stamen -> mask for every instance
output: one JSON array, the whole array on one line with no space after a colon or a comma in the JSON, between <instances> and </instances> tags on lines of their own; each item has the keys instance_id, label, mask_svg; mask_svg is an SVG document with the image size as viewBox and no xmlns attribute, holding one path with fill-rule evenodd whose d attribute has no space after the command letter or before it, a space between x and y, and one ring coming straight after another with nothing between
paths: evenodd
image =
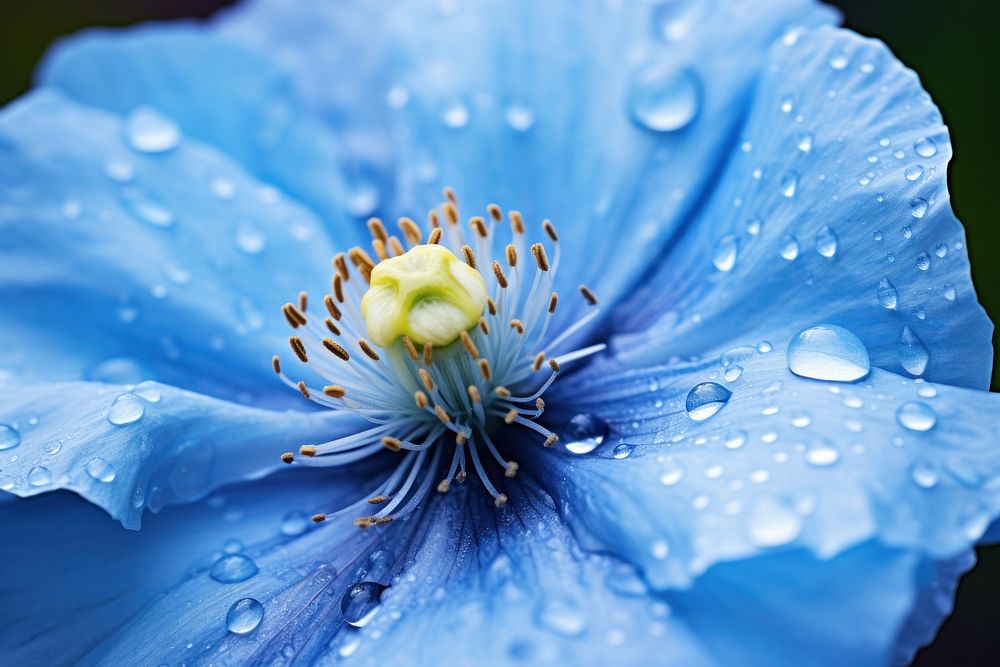
<instances>
[{"instance_id":1,"label":"stamen","mask_svg":"<svg viewBox=\"0 0 1000 667\"><path fill-rule=\"evenodd\" d=\"M552 292L550 297L549 304L547 310L549 314L554 314L556 310L558 302L558 295L556 292Z\"/></svg>"},{"instance_id":2,"label":"stamen","mask_svg":"<svg viewBox=\"0 0 1000 667\"><path fill-rule=\"evenodd\" d=\"M301 339L297 336L291 336L289 339L289 343L292 350L302 363L308 363L308 358L305 347Z\"/></svg>"},{"instance_id":3,"label":"stamen","mask_svg":"<svg viewBox=\"0 0 1000 667\"><path fill-rule=\"evenodd\" d=\"M409 337L404 335L402 338L403 345L407 353L414 362L418 361L419 356L412 342Z\"/></svg>"},{"instance_id":4,"label":"stamen","mask_svg":"<svg viewBox=\"0 0 1000 667\"><path fill-rule=\"evenodd\" d=\"M291 452L285 452L281 455L281 459L284 463L289 464L293 463L294 459L294 454Z\"/></svg>"},{"instance_id":5,"label":"stamen","mask_svg":"<svg viewBox=\"0 0 1000 667\"><path fill-rule=\"evenodd\" d=\"M329 294L324 297L324 303L330 315L334 320L338 321L342 318L342 314L341 310L337 307L333 299Z\"/></svg>"},{"instance_id":6,"label":"stamen","mask_svg":"<svg viewBox=\"0 0 1000 667\"><path fill-rule=\"evenodd\" d=\"M381 220L376 217L370 217L367 222L368 228L374 239L380 240L383 244L388 242L388 234Z\"/></svg>"},{"instance_id":7,"label":"stamen","mask_svg":"<svg viewBox=\"0 0 1000 667\"><path fill-rule=\"evenodd\" d=\"M378 504L382 504L388 501L389 499L387 496L381 495L370 497L367 502L374 505Z\"/></svg>"},{"instance_id":8,"label":"stamen","mask_svg":"<svg viewBox=\"0 0 1000 667\"><path fill-rule=\"evenodd\" d=\"M350 357L349 353L341 345L329 338L324 338L322 341L322 345L333 354L344 361L349 361Z\"/></svg>"},{"instance_id":9,"label":"stamen","mask_svg":"<svg viewBox=\"0 0 1000 667\"><path fill-rule=\"evenodd\" d=\"M460 336L461 340L470 357L474 360L479 358L480 354L478 349L467 331L461 331Z\"/></svg>"},{"instance_id":10,"label":"stamen","mask_svg":"<svg viewBox=\"0 0 1000 667\"><path fill-rule=\"evenodd\" d=\"M422 233L419 227L411 218L405 217L400 217L397 223L400 229L410 244L415 245L419 244L422 238Z\"/></svg>"},{"instance_id":11,"label":"stamen","mask_svg":"<svg viewBox=\"0 0 1000 667\"><path fill-rule=\"evenodd\" d=\"M297 328L307 324L307 320L303 314L291 303L287 303L282 307L282 311L291 328Z\"/></svg>"},{"instance_id":12,"label":"stamen","mask_svg":"<svg viewBox=\"0 0 1000 667\"><path fill-rule=\"evenodd\" d=\"M418 407L422 409L426 408L428 405L428 399L426 395L423 391L418 390L414 394L415 402Z\"/></svg>"},{"instance_id":13,"label":"stamen","mask_svg":"<svg viewBox=\"0 0 1000 667\"><path fill-rule=\"evenodd\" d=\"M487 206L487 210L490 217L494 222L499 222L502 218L502 212L499 206L492 203Z\"/></svg>"},{"instance_id":14,"label":"stamen","mask_svg":"<svg viewBox=\"0 0 1000 667\"><path fill-rule=\"evenodd\" d=\"M379 361L380 357L366 340L362 339L358 339L358 344L364 353L370 358L375 361Z\"/></svg>"},{"instance_id":15,"label":"stamen","mask_svg":"<svg viewBox=\"0 0 1000 667\"><path fill-rule=\"evenodd\" d=\"M320 523L326 520L326 515L322 513L317 513L312 516L311 519L314 523Z\"/></svg>"},{"instance_id":16,"label":"stamen","mask_svg":"<svg viewBox=\"0 0 1000 667\"><path fill-rule=\"evenodd\" d=\"M531 252L535 260L539 270L545 272L549 271L549 265L547 256L544 247L541 243L534 243L531 247Z\"/></svg>"},{"instance_id":17,"label":"stamen","mask_svg":"<svg viewBox=\"0 0 1000 667\"><path fill-rule=\"evenodd\" d=\"M593 291L589 290L591 289L585 285L580 285L579 288L580 292L587 302L591 305L597 305L598 301L596 296Z\"/></svg>"},{"instance_id":18,"label":"stamen","mask_svg":"<svg viewBox=\"0 0 1000 667\"><path fill-rule=\"evenodd\" d=\"M316 455L317 451L317 447L313 445L301 445L299 452L301 456L312 457Z\"/></svg>"},{"instance_id":19,"label":"stamen","mask_svg":"<svg viewBox=\"0 0 1000 667\"><path fill-rule=\"evenodd\" d=\"M501 288L505 289L508 287L508 283L507 279L502 270L498 262L494 260L492 263L492 268L497 282Z\"/></svg>"},{"instance_id":20,"label":"stamen","mask_svg":"<svg viewBox=\"0 0 1000 667\"><path fill-rule=\"evenodd\" d=\"M510 324L511 328L515 329L519 334L523 334L525 329L524 328L524 323L516 319L511 319Z\"/></svg>"},{"instance_id":21,"label":"stamen","mask_svg":"<svg viewBox=\"0 0 1000 667\"><path fill-rule=\"evenodd\" d=\"M478 362L479 369L482 376L484 380L489 381L491 378L491 370L489 362L485 359L480 359Z\"/></svg>"},{"instance_id":22,"label":"stamen","mask_svg":"<svg viewBox=\"0 0 1000 667\"><path fill-rule=\"evenodd\" d=\"M558 236L555 228L551 221L547 219L544 219L542 225L544 230L549 237L553 242L558 242Z\"/></svg>"},{"instance_id":23,"label":"stamen","mask_svg":"<svg viewBox=\"0 0 1000 667\"><path fill-rule=\"evenodd\" d=\"M523 219L519 211L510 211L508 214L509 218L514 234L524 234L524 228Z\"/></svg>"},{"instance_id":24,"label":"stamen","mask_svg":"<svg viewBox=\"0 0 1000 667\"><path fill-rule=\"evenodd\" d=\"M474 217L470 218L470 227L482 238L486 238L488 235L488 231L484 219L478 215Z\"/></svg>"},{"instance_id":25,"label":"stamen","mask_svg":"<svg viewBox=\"0 0 1000 667\"><path fill-rule=\"evenodd\" d=\"M304 291L300 291L298 296L299 310L303 313L307 312L308 298L308 294Z\"/></svg>"},{"instance_id":26,"label":"stamen","mask_svg":"<svg viewBox=\"0 0 1000 667\"><path fill-rule=\"evenodd\" d=\"M467 245L463 245L462 250L466 263L472 268L477 268L475 256L471 247Z\"/></svg>"},{"instance_id":27,"label":"stamen","mask_svg":"<svg viewBox=\"0 0 1000 667\"><path fill-rule=\"evenodd\" d=\"M344 253L337 253L334 258L333 263L337 273L341 278L342 280L346 281L349 279L349 275L345 258Z\"/></svg>"},{"instance_id":28,"label":"stamen","mask_svg":"<svg viewBox=\"0 0 1000 667\"><path fill-rule=\"evenodd\" d=\"M540 370L545 359L545 355L543 352L539 352L535 357L532 366L532 370L536 372Z\"/></svg>"},{"instance_id":29,"label":"stamen","mask_svg":"<svg viewBox=\"0 0 1000 667\"><path fill-rule=\"evenodd\" d=\"M399 452L402 446L400 440L394 437L386 436L381 439L382 444L391 451L395 452Z\"/></svg>"},{"instance_id":30,"label":"stamen","mask_svg":"<svg viewBox=\"0 0 1000 667\"><path fill-rule=\"evenodd\" d=\"M440 227L435 227L429 235L428 240L428 244L439 244L443 233Z\"/></svg>"},{"instance_id":31,"label":"stamen","mask_svg":"<svg viewBox=\"0 0 1000 667\"><path fill-rule=\"evenodd\" d=\"M281 375L281 370L280 357L277 355L273 355L272 360L272 367L275 373Z\"/></svg>"},{"instance_id":32,"label":"stamen","mask_svg":"<svg viewBox=\"0 0 1000 667\"><path fill-rule=\"evenodd\" d=\"M328 396L335 398L341 398L346 395L346 391L343 387L336 385L328 385L324 387L323 392Z\"/></svg>"},{"instance_id":33,"label":"stamen","mask_svg":"<svg viewBox=\"0 0 1000 667\"><path fill-rule=\"evenodd\" d=\"M326 326L331 333L336 336L340 336L342 331L336 326L331 318L325 318L324 322Z\"/></svg>"},{"instance_id":34,"label":"stamen","mask_svg":"<svg viewBox=\"0 0 1000 667\"><path fill-rule=\"evenodd\" d=\"M431 366L433 359L433 344L429 341L424 344L423 351L423 362L425 366Z\"/></svg>"},{"instance_id":35,"label":"stamen","mask_svg":"<svg viewBox=\"0 0 1000 667\"><path fill-rule=\"evenodd\" d=\"M517 264L517 254L515 249L512 244L508 244L505 249L505 253L507 261L510 267L514 268Z\"/></svg>"}]
</instances>

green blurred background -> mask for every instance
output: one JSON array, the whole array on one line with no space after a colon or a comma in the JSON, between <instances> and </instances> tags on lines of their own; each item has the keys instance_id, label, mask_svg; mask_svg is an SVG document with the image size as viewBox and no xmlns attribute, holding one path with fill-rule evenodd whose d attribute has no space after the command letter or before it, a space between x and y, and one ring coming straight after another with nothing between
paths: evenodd
<instances>
[{"instance_id":1,"label":"green blurred background","mask_svg":"<svg viewBox=\"0 0 1000 667\"><path fill-rule=\"evenodd\" d=\"M1000 231L993 221L1000 199L995 185L1000 143L994 117L997 113L1000 46L996 42L1000 5L999 0L953 0L947 3L930 0L840 0L830 3L842 8L848 28L886 41L901 60L916 70L940 108L951 131L955 157L950 168L950 186L954 208L966 227L976 287L981 300L995 321L1000 317L1000 257ZM89 25L124 25L145 20L209 15L230 0L35 0L31 2L0 0L0 105L28 89L34 65L52 39ZM934 644L920 652L916 665L1000 665L1000 634L993 620L1000 615L1000 546L979 550L980 564L961 582L955 614L947 621ZM1000 390L1000 365L995 367L993 391Z\"/></svg>"}]
</instances>

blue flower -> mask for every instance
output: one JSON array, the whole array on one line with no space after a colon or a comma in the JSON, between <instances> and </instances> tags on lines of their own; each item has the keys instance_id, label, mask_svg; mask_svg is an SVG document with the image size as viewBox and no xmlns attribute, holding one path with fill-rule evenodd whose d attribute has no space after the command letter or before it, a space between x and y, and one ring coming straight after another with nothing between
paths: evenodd
<instances>
[{"instance_id":1,"label":"blue flower","mask_svg":"<svg viewBox=\"0 0 1000 667\"><path fill-rule=\"evenodd\" d=\"M992 326L973 294L962 229L947 201L946 166L952 152L942 118L918 82L880 43L837 29L833 11L805 0L626 3L500 2L324 3L255 0L203 24L183 23L88 33L61 43L45 58L35 90L0 112L0 475L2 521L0 646L13 664L325 664L346 659L363 664L880 664L904 662L934 635L977 543L1000 513L997 402L988 392ZM482 270L493 300L469 338L444 349L363 346L358 301L373 263L431 235ZM419 216L440 202L442 186L454 187L435 214L443 232L432 232ZM368 217L421 219L389 227Z\"/></svg>"}]
</instances>

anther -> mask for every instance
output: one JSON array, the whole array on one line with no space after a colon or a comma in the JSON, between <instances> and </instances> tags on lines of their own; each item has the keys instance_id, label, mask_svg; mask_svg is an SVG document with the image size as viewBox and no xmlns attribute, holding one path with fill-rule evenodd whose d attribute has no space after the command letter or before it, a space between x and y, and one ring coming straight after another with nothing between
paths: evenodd
<instances>
[{"instance_id":1,"label":"anther","mask_svg":"<svg viewBox=\"0 0 1000 667\"><path fill-rule=\"evenodd\" d=\"M491 297L487 297L487 304L488 310L490 314L495 316L497 313L497 307L495 301Z\"/></svg>"},{"instance_id":2,"label":"anther","mask_svg":"<svg viewBox=\"0 0 1000 667\"><path fill-rule=\"evenodd\" d=\"M536 372L540 370L545 359L545 355L544 352L538 352L535 357L532 366L532 370Z\"/></svg>"},{"instance_id":3,"label":"anther","mask_svg":"<svg viewBox=\"0 0 1000 667\"><path fill-rule=\"evenodd\" d=\"M548 307L548 311L551 315L556 311L558 300L558 295L556 292L552 292L550 298Z\"/></svg>"},{"instance_id":4,"label":"anther","mask_svg":"<svg viewBox=\"0 0 1000 667\"><path fill-rule=\"evenodd\" d=\"M434 411L437 416L442 423L447 423L450 421L450 417L443 407L439 405L434 405Z\"/></svg>"},{"instance_id":5,"label":"anther","mask_svg":"<svg viewBox=\"0 0 1000 667\"><path fill-rule=\"evenodd\" d=\"M308 301L308 294L304 291L299 291L298 298L299 308L302 313L304 313L307 311Z\"/></svg>"},{"instance_id":6,"label":"anther","mask_svg":"<svg viewBox=\"0 0 1000 667\"><path fill-rule=\"evenodd\" d=\"M272 360L272 367L275 373L281 375L281 368L280 357L277 355L273 355Z\"/></svg>"},{"instance_id":7,"label":"anther","mask_svg":"<svg viewBox=\"0 0 1000 667\"><path fill-rule=\"evenodd\" d=\"M430 341L426 341L424 345L423 350L423 361L425 366L430 366L433 362L433 345Z\"/></svg>"},{"instance_id":8,"label":"anther","mask_svg":"<svg viewBox=\"0 0 1000 667\"><path fill-rule=\"evenodd\" d=\"M343 279L339 273L334 276L332 284L334 295L339 302L343 304L345 300L343 290Z\"/></svg>"},{"instance_id":9,"label":"anther","mask_svg":"<svg viewBox=\"0 0 1000 667\"><path fill-rule=\"evenodd\" d=\"M344 253L337 253L333 259L333 263L337 273L337 275L341 276L342 280L347 281L349 278L349 274Z\"/></svg>"},{"instance_id":10,"label":"anther","mask_svg":"<svg viewBox=\"0 0 1000 667\"><path fill-rule=\"evenodd\" d=\"M293 463L294 459L294 454L291 452L285 452L281 454L281 459L284 463L289 464Z\"/></svg>"},{"instance_id":11,"label":"anther","mask_svg":"<svg viewBox=\"0 0 1000 667\"><path fill-rule=\"evenodd\" d=\"M299 447L299 452L301 456L312 457L316 456L317 450L316 446L312 445L303 445Z\"/></svg>"},{"instance_id":12,"label":"anther","mask_svg":"<svg viewBox=\"0 0 1000 667\"><path fill-rule=\"evenodd\" d=\"M512 228L515 234L524 234L524 228L523 219L519 211L510 211L508 215Z\"/></svg>"},{"instance_id":13,"label":"anther","mask_svg":"<svg viewBox=\"0 0 1000 667\"><path fill-rule=\"evenodd\" d=\"M464 445L468 442L468 438L466 437L464 433L460 432L455 435L455 441L458 446Z\"/></svg>"},{"instance_id":14,"label":"anther","mask_svg":"<svg viewBox=\"0 0 1000 667\"><path fill-rule=\"evenodd\" d=\"M372 517L358 517L353 520L353 524L359 528L366 529L370 528L374 525L374 521Z\"/></svg>"},{"instance_id":15,"label":"anther","mask_svg":"<svg viewBox=\"0 0 1000 667\"><path fill-rule=\"evenodd\" d=\"M448 201L441 206L448 222L453 225L458 224L459 219L457 207L454 202Z\"/></svg>"},{"instance_id":16,"label":"anther","mask_svg":"<svg viewBox=\"0 0 1000 667\"><path fill-rule=\"evenodd\" d=\"M365 339L359 339L358 344L362 351L370 358L375 361L379 361L380 357L377 353Z\"/></svg>"},{"instance_id":17,"label":"anther","mask_svg":"<svg viewBox=\"0 0 1000 667\"><path fill-rule=\"evenodd\" d=\"M498 386L493 390L497 395L505 398L510 397L512 394L510 390L504 386Z\"/></svg>"},{"instance_id":18,"label":"anther","mask_svg":"<svg viewBox=\"0 0 1000 667\"><path fill-rule=\"evenodd\" d=\"M541 397L537 398L535 402L535 406L536 408L539 412L544 411L545 407L545 403L543 399Z\"/></svg>"},{"instance_id":19,"label":"anther","mask_svg":"<svg viewBox=\"0 0 1000 667\"><path fill-rule=\"evenodd\" d=\"M333 297L327 294L324 298L324 303L331 317L335 320L339 321L342 317L342 313L334 301Z\"/></svg>"},{"instance_id":20,"label":"anther","mask_svg":"<svg viewBox=\"0 0 1000 667\"><path fill-rule=\"evenodd\" d=\"M308 363L308 358L305 347L301 340L298 336L291 336L289 339L289 343L292 350L302 363Z\"/></svg>"},{"instance_id":21,"label":"anther","mask_svg":"<svg viewBox=\"0 0 1000 667\"><path fill-rule=\"evenodd\" d=\"M320 523L326 520L326 515L322 513L317 513L312 516L311 519L314 523Z\"/></svg>"},{"instance_id":22,"label":"anther","mask_svg":"<svg viewBox=\"0 0 1000 667\"><path fill-rule=\"evenodd\" d=\"M504 421L508 426L514 423L515 419L518 415L518 410L511 408L504 417Z\"/></svg>"},{"instance_id":23,"label":"anther","mask_svg":"<svg viewBox=\"0 0 1000 667\"><path fill-rule=\"evenodd\" d=\"M487 321L481 317L479 322L479 326L482 331L484 335L488 335L490 330Z\"/></svg>"},{"instance_id":24,"label":"anther","mask_svg":"<svg viewBox=\"0 0 1000 667\"><path fill-rule=\"evenodd\" d=\"M598 301L597 297L591 289L585 285L580 285L579 289L581 294L587 302L591 305L597 305Z\"/></svg>"},{"instance_id":25,"label":"anther","mask_svg":"<svg viewBox=\"0 0 1000 667\"><path fill-rule=\"evenodd\" d=\"M524 334L524 325L522 321L517 319L511 319L510 324L511 328L515 329L519 334Z\"/></svg>"},{"instance_id":26,"label":"anther","mask_svg":"<svg viewBox=\"0 0 1000 667\"><path fill-rule=\"evenodd\" d=\"M516 250L512 244L508 244L505 249L505 255L508 263L512 268L517 266L517 255Z\"/></svg>"},{"instance_id":27,"label":"anther","mask_svg":"<svg viewBox=\"0 0 1000 667\"><path fill-rule=\"evenodd\" d=\"M324 322L329 331L334 335L338 336L341 335L341 331L335 324L332 319L328 317L329 318L325 318Z\"/></svg>"},{"instance_id":28,"label":"anther","mask_svg":"<svg viewBox=\"0 0 1000 667\"><path fill-rule=\"evenodd\" d=\"M450 483L446 480L442 480L436 487L437 492L442 493L447 493L450 488Z\"/></svg>"},{"instance_id":29,"label":"anther","mask_svg":"<svg viewBox=\"0 0 1000 667\"><path fill-rule=\"evenodd\" d=\"M505 470L505 477L510 478L514 478L519 470L519 464L514 461L508 461L507 466Z\"/></svg>"},{"instance_id":30,"label":"anther","mask_svg":"<svg viewBox=\"0 0 1000 667\"><path fill-rule=\"evenodd\" d=\"M419 357L418 353L409 337L405 335L401 337L403 346L407 353L415 363Z\"/></svg>"},{"instance_id":31,"label":"anther","mask_svg":"<svg viewBox=\"0 0 1000 667\"><path fill-rule=\"evenodd\" d=\"M331 397L336 398L341 398L346 395L346 390L342 387L338 385L328 385L323 388L324 394Z\"/></svg>"},{"instance_id":32,"label":"anther","mask_svg":"<svg viewBox=\"0 0 1000 667\"><path fill-rule=\"evenodd\" d=\"M406 251L399 239L395 236L390 236L388 243L390 248L395 256L399 256L404 255Z\"/></svg>"},{"instance_id":33,"label":"anther","mask_svg":"<svg viewBox=\"0 0 1000 667\"><path fill-rule=\"evenodd\" d=\"M410 218L406 217L400 217L397 223L401 231L410 243L414 245L419 244L422 238L422 233L419 226Z\"/></svg>"},{"instance_id":34,"label":"anther","mask_svg":"<svg viewBox=\"0 0 1000 667\"><path fill-rule=\"evenodd\" d=\"M388 260L388 255L386 246L385 242L384 242L379 239L373 239L372 244L373 249L380 261Z\"/></svg>"},{"instance_id":35,"label":"anther","mask_svg":"<svg viewBox=\"0 0 1000 667\"><path fill-rule=\"evenodd\" d=\"M401 449L401 441L394 437L386 436L381 439L381 443L389 450L395 452L399 452Z\"/></svg>"},{"instance_id":36,"label":"anther","mask_svg":"<svg viewBox=\"0 0 1000 667\"><path fill-rule=\"evenodd\" d=\"M462 250L466 263L472 268L477 268L475 257L474 253L471 247L467 245L463 245Z\"/></svg>"},{"instance_id":37,"label":"anther","mask_svg":"<svg viewBox=\"0 0 1000 667\"><path fill-rule=\"evenodd\" d=\"M382 504L388 501L389 499L386 495L377 495L368 499L368 503L373 505Z\"/></svg>"},{"instance_id":38,"label":"anther","mask_svg":"<svg viewBox=\"0 0 1000 667\"><path fill-rule=\"evenodd\" d=\"M550 359L549 361L549 365L552 371L558 373L560 370L560 366L556 359Z\"/></svg>"},{"instance_id":39,"label":"anther","mask_svg":"<svg viewBox=\"0 0 1000 667\"><path fill-rule=\"evenodd\" d=\"M428 222L432 230L440 227L439 216L435 210L430 210L428 213Z\"/></svg>"},{"instance_id":40,"label":"anther","mask_svg":"<svg viewBox=\"0 0 1000 667\"><path fill-rule=\"evenodd\" d=\"M368 227L373 238L382 241L384 245L387 242L388 238L387 232L381 220L376 217L370 217L367 222Z\"/></svg>"},{"instance_id":41,"label":"anther","mask_svg":"<svg viewBox=\"0 0 1000 667\"><path fill-rule=\"evenodd\" d=\"M282 311L291 328L297 328L306 324L307 320L303 314L291 303L287 303L282 307Z\"/></svg>"},{"instance_id":42,"label":"anther","mask_svg":"<svg viewBox=\"0 0 1000 667\"><path fill-rule=\"evenodd\" d=\"M344 361L350 361L350 354L341 345L329 338L324 338L322 342L323 345L326 349L339 358Z\"/></svg>"},{"instance_id":43,"label":"anther","mask_svg":"<svg viewBox=\"0 0 1000 667\"><path fill-rule=\"evenodd\" d=\"M435 227L429 235L428 240L428 244L438 244L440 241L443 233L440 227Z\"/></svg>"},{"instance_id":44,"label":"anther","mask_svg":"<svg viewBox=\"0 0 1000 667\"><path fill-rule=\"evenodd\" d=\"M499 206L493 203L492 203L487 206L487 210L489 215L494 222L499 222L502 218L502 212Z\"/></svg>"},{"instance_id":45,"label":"anther","mask_svg":"<svg viewBox=\"0 0 1000 667\"><path fill-rule=\"evenodd\" d=\"M543 444L544 447L551 447L554 443L558 441L558 436L554 434L550 434L546 439Z\"/></svg>"},{"instance_id":46,"label":"anther","mask_svg":"<svg viewBox=\"0 0 1000 667\"><path fill-rule=\"evenodd\" d=\"M488 381L491 379L491 370L489 362L485 359L480 359L478 362L479 369L481 374L484 379Z\"/></svg>"},{"instance_id":47,"label":"anther","mask_svg":"<svg viewBox=\"0 0 1000 667\"><path fill-rule=\"evenodd\" d=\"M460 337L463 344L468 353L473 360L478 359L480 355L477 347L468 332L463 330L460 334Z\"/></svg>"},{"instance_id":48,"label":"anther","mask_svg":"<svg viewBox=\"0 0 1000 667\"><path fill-rule=\"evenodd\" d=\"M555 228L553 224L549 219L544 219L542 225L544 230L549 237L553 242L558 242L558 236Z\"/></svg>"},{"instance_id":49,"label":"anther","mask_svg":"<svg viewBox=\"0 0 1000 667\"><path fill-rule=\"evenodd\" d=\"M419 408L423 409L428 406L428 399L426 395L423 391L418 390L414 394L415 403Z\"/></svg>"},{"instance_id":50,"label":"anther","mask_svg":"<svg viewBox=\"0 0 1000 667\"><path fill-rule=\"evenodd\" d=\"M430 375L426 369L420 368L418 372L422 382L425 388L430 392L434 390L434 384L432 379Z\"/></svg>"},{"instance_id":51,"label":"anther","mask_svg":"<svg viewBox=\"0 0 1000 667\"><path fill-rule=\"evenodd\" d=\"M549 263L544 246L540 243L534 243L530 248L539 270L546 272L549 270Z\"/></svg>"},{"instance_id":52,"label":"anther","mask_svg":"<svg viewBox=\"0 0 1000 667\"><path fill-rule=\"evenodd\" d=\"M442 191L443 196L450 202L454 204L457 203L457 197L452 187L445 186Z\"/></svg>"},{"instance_id":53,"label":"anther","mask_svg":"<svg viewBox=\"0 0 1000 667\"><path fill-rule=\"evenodd\" d=\"M391 515L385 516L378 516L372 517L372 519L376 525L382 525L390 523L394 521L395 517Z\"/></svg>"},{"instance_id":54,"label":"anther","mask_svg":"<svg viewBox=\"0 0 1000 667\"><path fill-rule=\"evenodd\" d=\"M508 287L508 283L506 277L503 272L498 262L494 260L492 263L492 267L496 280L500 287L504 289Z\"/></svg>"},{"instance_id":55,"label":"anther","mask_svg":"<svg viewBox=\"0 0 1000 667\"><path fill-rule=\"evenodd\" d=\"M494 503L495 507L499 508L503 506L508 502L508 498L505 494L501 493L495 498Z\"/></svg>"},{"instance_id":56,"label":"anther","mask_svg":"<svg viewBox=\"0 0 1000 667\"><path fill-rule=\"evenodd\" d=\"M466 388L471 401L475 404L481 403L481 397L480 393L478 389L475 385L470 385Z\"/></svg>"},{"instance_id":57,"label":"anther","mask_svg":"<svg viewBox=\"0 0 1000 667\"><path fill-rule=\"evenodd\" d=\"M456 473L454 479L456 482L461 483L465 481L467 476L465 470L461 470Z\"/></svg>"}]
</instances>

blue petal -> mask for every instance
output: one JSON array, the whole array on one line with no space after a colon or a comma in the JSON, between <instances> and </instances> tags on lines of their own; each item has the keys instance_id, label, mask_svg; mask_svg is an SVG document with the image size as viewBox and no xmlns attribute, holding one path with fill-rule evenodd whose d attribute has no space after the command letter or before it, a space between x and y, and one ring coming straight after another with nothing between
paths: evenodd
<instances>
[{"instance_id":1,"label":"blue petal","mask_svg":"<svg viewBox=\"0 0 1000 667\"><path fill-rule=\"evenodd\" d=\"M274 189L247 176L237 165L198 141L171 133L168 118L130 138L127 122L105 112L79 106L53 91L39 91L6 108L0 116L0 308L6 319L0 331L0 368L10 377L42 381L88 379L121 384L150 379L244 401L287 402L295 396L279 385L270 368L270 355L288 348L279 307L303 289L324 294L331 251L317 219ZM169 149L154 153L133 149L136 140L142 141L165 142Z\"/></svg>"},{"instance_id":2,"label":"blue petal","mask_svg":"<svg viewBox=\"0 0 1000 667\"><path fill-rule=\"evenodd\" d=\"M38 78L41 84L60 88L77 101L125 116L141 105L151 105L174 120L185 134L215 146L260 180L272 183L310 205L325 217L335 219L341 237L353 230L345 222L352 215L365 215L372 211L351 209L359 184L349 179L360 171L361 155L352 149L351 156L329 130L309 117L291 86L290 78L273 61L215 35L199 24L176 23L141 26L130 30L93 30L59 42L44 60Z\"/></svg>"},{"instance_id":3,"label":"blue petal","mask_svg":"<svg viewBox=\"0 0 1000 667\"><path fill-rule=\"evenodd\" d=\"M58 489L71 489L104 509L127 528L138 528L144 509L159 511L165 504L191 501L232 482L260 477L282 465L279 455L306 442L321 442L356 431L359 420L346 413L327 411L274 411L251 408L149 382L133 387L78 382L74 383L22 386L0 389L0 428L17 433L18 445L0 454L0 489L25 497Z\"/></svg>"},{"instance_id":4,"label":"blue petal","mask_svg":"<svg viewBox=\"0 0 1000 667\"><path fill-rule=\"evenodd\" d=\"M970 278L963 231L949 204L946 167L952 152L942 118L913 73L903 67L881 43L836 29L822 28L802 35L795 45L778 45L757 91L746 127L742 131L743 149L734 153L710 202L686 236L621 313L624 322L643 331L627 343L637 359L647 363L724 349L738 330L744 339L787 341L797 330L822 321L847 327L863 340L877 367L959 386L987 388L992 364L991 323L979 305Z\"/></svg>"},{"instance_id":5,"label":"blue petal","mask_svg":"<svg viewBox=\"0 0 1000 667\"><path fill-rule=\"evenodd\" d=\"M610 424L605 446L589 456L551 456L526 448L522 469L547 469L541 483L558 499L563 514L586 547L613 552L638 564L656 587L682 586L714 563L792 547L806 547L820 557L829 557L868 539L945 560L970 547L1000 513L1000 497L993 483L1000 470L998 395L935 385L876 370L856 384L825 382L797 377L788 370L783 349L763 353L744 345L723 356L692 363L628 371L610 361L593 366L575 377L572 385L546 401L555 410L593 414ZM691 399L692 389L716 388L715 404Z\"/></svg>"},{"instance_id":6,"label":"blue petal","mask_svg":"<svg viewBox=\"0 0 1000 667\"><path fill-rule=\"evenodd\" d=\"M318 91L312 101L320 111L351 122L391 104L394 108L392 131L397 143L398 190L391 210L410 214L439 199L442 185L455 187L465 214L483 215L488 202L522 211L535 236L542 218L551 218L563 231L562 289L575 290L580 281L592 284L609 304L646 269L699 200L740 125L756 77L770 43L794 27L824 24L834 18L832 10L804 0L745 3L721 0L709 11L695 3L676 3L677 15L669 16L647 3L593 3L481 2L384 4L330 5L311 3L299 12L289 12L287 3L261 1L236 11L222 28L260 49L271 49L294 74L301 90ZM654 131L635 120L630 88L643 67L665 68L670 73L657 89L669 102L675 85L680 96L670 131ZM327 83L330 72L346 68L360 80L347 99L356 108L342 110ZM367 56L353 72L358 52L387 55ZM365 40L363 49L352 48L361 34Z\"/></svg>"}]
</instances>

